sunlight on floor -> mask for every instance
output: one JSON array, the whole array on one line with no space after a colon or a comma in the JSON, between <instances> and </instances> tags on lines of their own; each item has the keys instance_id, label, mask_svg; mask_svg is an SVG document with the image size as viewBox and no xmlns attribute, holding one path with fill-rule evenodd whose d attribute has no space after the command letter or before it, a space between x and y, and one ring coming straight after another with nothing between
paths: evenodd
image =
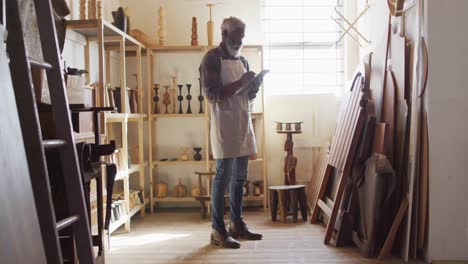
<instances>
[{"instance_id":1,"label":"sunlight on floor","mask_svg":"<svg viewBox=\"0 0 468 264\"><path fill-rule=\"evenodd\" d=\"M110 251L116 251L122 248L141 246L143 245L160 243L160 242L177 239L183 238L191 236L191 234L180 234L158 233L153 234L141 235L133 237L116 237L112 238L112 245Z\"/></svg>"}]
</instances>

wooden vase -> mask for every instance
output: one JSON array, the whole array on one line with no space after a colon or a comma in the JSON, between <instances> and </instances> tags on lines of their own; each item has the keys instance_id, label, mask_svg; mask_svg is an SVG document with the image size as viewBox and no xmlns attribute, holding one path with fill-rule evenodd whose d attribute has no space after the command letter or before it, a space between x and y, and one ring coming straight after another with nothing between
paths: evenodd
<instances>
[{"instance_id":1,"label":"wooden vase","mask_svg":"<svg viewBox=\"0 0 468 264\"><path fill-rule=\"evenodd\" d=\"M174 197L181 198L186 196L187 194L187 190L186 186L182 184L180 177L179 179L179 183L173 188L172 193Z\"/></svg>"},{"instance_id":2,"label":"wooden vase","mask_svg":"<svg viewBox=\"0 0 468 264\"><path fill-rule=\"evenodd\" d=\"M200 194L200 188L197 186L193 187L192 186L191 192L191 196L194 197L198 197Z\"/></svg>"},{"instance_id":3,"label":"wooden vase","mask_svg":"<svg viewBox=\"0 0 468 264\"><path fill-rule=\"evenodd\" d=\"M165 182L161 181L154 185L154 187L153 192L155 193L157 198L163 198L167 196L168 186L169 185Z\"/></svg>"},{"instance_id":4,"label":"wooden vase","mask_svg":"<svg viewBox=\"0 0 468 264\"><path fill-rule=\"evenodd\" d=\"M169 92L169 86L164 86L165 90L163 97L163 101L162 101L165 106L165 114L169 114L169 106L171 102L171 100Z\"/></svg>"}]
</instances>

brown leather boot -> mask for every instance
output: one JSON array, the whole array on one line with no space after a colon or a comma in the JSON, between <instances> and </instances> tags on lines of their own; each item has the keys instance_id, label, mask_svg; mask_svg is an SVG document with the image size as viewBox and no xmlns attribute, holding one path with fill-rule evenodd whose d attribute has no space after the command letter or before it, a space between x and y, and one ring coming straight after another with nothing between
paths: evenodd
<instances>
[{"instance_id":1,"label":"brown leather boot","mask_svg":"<svg viewBox=\"0 0 468 264\"><path fill-rule=\"evenodd\" d=\"M263 236L262 235L262 234L250 232L245 222L241 219L241 220L234 223L234 222L230 221L229 224L229 231L233 237L237 239L256 240L261 240Z\"/></svg>"},{"instance_id":2,"label":"brown leather boot","mask_svg":"<svg viewBox=\"0 0 468 264\"><path fill-rule=\"evenodd\" d=\"M240 248L240 243L232 237L230 233L228 232L224 226L222 228L216 229L213 228L212 231L210 241L211 239L211 244L220 246L226 248Z\"/></svg>"}]
</instances>

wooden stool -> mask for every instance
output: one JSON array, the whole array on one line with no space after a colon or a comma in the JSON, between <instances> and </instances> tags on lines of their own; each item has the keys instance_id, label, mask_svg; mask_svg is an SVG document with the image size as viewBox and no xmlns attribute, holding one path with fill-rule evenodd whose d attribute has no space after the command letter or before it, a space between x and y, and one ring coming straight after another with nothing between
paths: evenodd
<instances>
[{"instance_id":1,"label":"wooden stool","mask_svg":"<svg viewBox=\"0 0 468 264\"><path fill-rule=\"evenodd\" d=\"M211 171L209 172L200 172L195 171L195 174L199 175L198 176L199 185L200 191L200 195L194 198L200 202L201 210L201 218L203 219L207 218L208 207L211 200L211 196L210 191L211 193L212 180L212 176L216 174L216 173ZM203 189L203 183L202 178L204 175L207 179L206 180L207 184L206 185L207 187L205 191ZM227 199L230 197L227 195L224 196L225 203L226 205ZM208 201L208 206L207 204Z\"/></svg>"},{"instance_id":2,"label":"wooden stool","mask_svg":"<svg viewBox=\"0 0 468 264\"><path fill-rule=\"evenodd\" d=\"M281 185L279 186L273 186L269 187L270 193L270 202L272 221L276 221L278 205L279 204L281 219L283 223L286 222L286 217L290 208L293 218L293 222L297 222L298 204L299 204L302 216L302 221L307 221L308 208L306 200L305 185Z\"/></svg>"}]
</instances>

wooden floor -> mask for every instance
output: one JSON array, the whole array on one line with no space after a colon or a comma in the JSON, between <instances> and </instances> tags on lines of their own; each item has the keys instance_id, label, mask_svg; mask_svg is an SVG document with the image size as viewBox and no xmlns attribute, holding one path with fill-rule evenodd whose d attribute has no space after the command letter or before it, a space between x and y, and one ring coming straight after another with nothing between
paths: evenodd
<instances>
[{"instance_id":1,"label":"wooden floor","mask_svg":"<svg viewBox=\"0 0 468 264\"><path fill-rule=\"evenodd\" d=\"M326 246L322 243L325 229L322 225L312 225L307 222L289 223L271 222L270 215L257 211L244 213L244 218L252 230L263 233L264 239L260 241L241 241L241 249L223 249L209 244L209 236L212 228L209 220L201 220L198 211L183 211L159 212L152 215L147 214L144 220L136 215L132 221L132 228L130 233L113 234L110 243L111 248L106 257L106 263L115 264L163 263L167 264L178 263L357 263L405 263L397 258L384 261L363 258L355 248L336 248L332 246Z\"/></svg>"}]
</instances>

